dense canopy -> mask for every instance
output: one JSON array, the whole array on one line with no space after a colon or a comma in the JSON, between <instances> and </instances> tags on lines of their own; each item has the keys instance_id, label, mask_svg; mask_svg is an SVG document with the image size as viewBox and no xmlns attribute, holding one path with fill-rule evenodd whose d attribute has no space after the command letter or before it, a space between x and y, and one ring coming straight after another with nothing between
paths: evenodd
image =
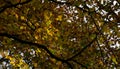
<instances>
[{"instance_id":1,"label":"dense canopy","mask_svg":"<svg viewBox=\"0 0 120 69\"><path fill-rule=\"evenodd\" d=\"M4 68L19 69L72 69L107 69L120 68L120 14L120 0L0 0L0 67Z\"/></svg>"}]
</instances>

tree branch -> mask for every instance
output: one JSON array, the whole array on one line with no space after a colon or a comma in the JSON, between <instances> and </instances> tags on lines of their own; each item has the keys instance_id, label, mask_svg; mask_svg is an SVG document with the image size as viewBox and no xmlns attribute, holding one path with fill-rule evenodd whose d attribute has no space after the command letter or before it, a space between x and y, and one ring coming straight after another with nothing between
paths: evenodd
<instances>
[{"instance_id":1,"label":"tree branch","mask_svg":"<svg viewBox=\"0 0 120 69\"><path fill-rule=\"evenodd\" d=\"M45 50L51 57L57 60L67 64L69 67L69 68L73 69L71 64L66 60L59 58L50 52L46 46L44 45L31 42L20 39L17 37L13 35L11 35L7 33L0 33L0 36L4 36L10 38L11 38L21 43L26 44L33 45L37 47L37 48L41 48Z\"/></svg>"},{"instance_id":2,"label":"tree branch","mask_svg":"<svg viewBox=\"0 0 120 69\"><path fill-rule=\"evenodd\" d=\"M63 5L65 4L69 6L74 6L80 10L82 10L84 12L89 12L83 8L79 7L80 6L73 3L67 2L62 2L54 0L49 0L47 1L51 1L58 4Z\"/></svg>"},{"instance_id":3,"label":"tree branch","mask_svg":"<svg viewBox=\"0 0 120 69\"><path fill-rule=\"evenodd\" d=\"M96 33L96 37L87 45L83 48L82 47L82 51L81 49L78 53L71 57L66 60L69 61L71 60L85 51L87 48L91 46L93 42L97 39L97 35Z\"/></svg>"},{"instance_id":4,"label":"tree branch","mask_svg":"<svg viewBox=\"0 0 120 69\"><path fill-rule=\"evenodd\" d=\"M80 66L85 68L88 69L88 67L82 64L77 61L72 59L71 61L72 61L80 65Z\"/></svg>"}]
</instances>

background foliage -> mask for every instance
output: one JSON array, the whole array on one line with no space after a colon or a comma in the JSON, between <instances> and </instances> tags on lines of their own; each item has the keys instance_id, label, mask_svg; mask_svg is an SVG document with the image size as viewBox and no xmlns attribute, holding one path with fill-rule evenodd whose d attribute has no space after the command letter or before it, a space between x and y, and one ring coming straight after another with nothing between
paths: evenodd
<instances>
[{"instance_id":1,"label":"background foliage","mask_svg":"<svg viewBox=\"0 0 120 69\"><path fill-rule=\"evenodd\" d=\"M120 53L120 47L119 49L120 43L120 1L118 0L1 0L0 3L0 56L0 64L1 64L3 68L10 68L14 69L18 68L23 69L37 68L42 69L70 69L68 68L75 69L108 69L119 68L120 66Z\"/></svg>"}]
</instances>

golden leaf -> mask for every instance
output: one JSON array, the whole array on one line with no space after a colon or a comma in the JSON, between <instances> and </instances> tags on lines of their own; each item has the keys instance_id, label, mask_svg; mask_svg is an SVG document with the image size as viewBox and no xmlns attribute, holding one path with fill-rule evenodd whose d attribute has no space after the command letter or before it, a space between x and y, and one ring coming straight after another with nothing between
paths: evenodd
<instances>
[{"instance_id":1,"label":"golden leaf","mask_svg":"<svg viewBox=\"0 0 120 69\"><path fill-rule=\"evenodd\" d=\"M35 35L35 39L38 39L40 37L37 35Z\"/></svg>"},{"instance_id":2,"label":"golden leaf","mask_svg":"<svg viewBox=\"0 0 120 69\"><path fill-rule=\"evenodd\" d=\"M62 21L62 15L59 15L56 19L56 20L61 21Z\"/></svg>"},{"instance_id":3,"label":"golden leaf","mask_svg":"<svg viewBox=\"0 0 120 69\"><path fill-rule=\"evenodd\" d=\"M47 26L48 26L53 22L50 20L46 22Z\"/></svg>"},{"instance_id":4,"label":"golden leaf","mask_svg":"<svg viewBox=\"0 0 120 69\"><path fill-rule=\"evenodd\" d=\"M115 57L113 55L111 58L114 63L117 64L119 63L117 62Z\"/></svg>"},{"instance_id":5,"label":"golden leaf","mask_svg":"<svg viewBox=\"0 0 120 69\"><path fill-rule=\"evenodd\" d=\"M24 26L20 26L20 29L24 29Z\"/></svg>"},{"instance_id":6,"label":"golden leaf","mask_svg":"<svg viewBox=\"0 0 120 69\"><path fill-rule=\"evenodd\" d=\"M15 16L18 20L18 14L15 14Z\"/></svg>"},{"instance_id":7,"label":"golden leaf","mask_svg":"<svg viewBox=\"0 0 120 69\"><path fill-rule=\"evenodd\" d=\"M34 63L34 67L37 67L39 65L36 63Z\"/></svg>"},{"instance_id":8,"label":"golden leaf","mask_svg":"<svg viewBox=\"0 0 120 69\"><path fill-rule=\"evenodd\" d=\"M25 20L25 17L23 16L21 16L21 20Z\"/></svg>"}]
</instances>

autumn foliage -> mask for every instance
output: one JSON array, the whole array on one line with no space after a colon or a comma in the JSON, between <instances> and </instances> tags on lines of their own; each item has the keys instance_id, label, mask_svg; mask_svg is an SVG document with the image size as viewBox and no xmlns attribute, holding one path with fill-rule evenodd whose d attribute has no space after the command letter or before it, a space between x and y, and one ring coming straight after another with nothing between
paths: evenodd
<instances>
[{"instance_id":1,"label":"autumn foliage","mask_svg":"<svg viewBox=\"0 0 120 69\"><path fill-rule=\"evenodd\" d=\"M2 65L2 68L23 69L31 69L29 68L36 69L88 69L111 69L115 68L119 69L120 67L120 34L120 1L118 0L0 0L0 65Z\"/></svg>"}]
</instances>

